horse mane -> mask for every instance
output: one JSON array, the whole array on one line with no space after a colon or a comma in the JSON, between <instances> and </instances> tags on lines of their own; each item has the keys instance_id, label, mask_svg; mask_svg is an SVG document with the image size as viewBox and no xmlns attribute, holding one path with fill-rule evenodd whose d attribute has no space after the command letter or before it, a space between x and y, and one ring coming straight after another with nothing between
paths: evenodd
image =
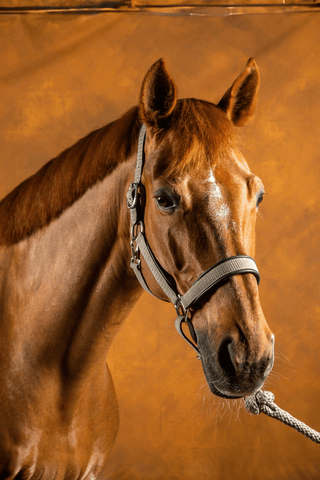
<instances>
[{"instance_id":1,"label":"horse mane","mask_svg":"<svg viewBox=\"0 0 320 480\"><path fill-rule=\"evenodd\" d=\"M12 245L28 237L54 220L67 208L84 195L89 188L101 181L136 150L141 123L139 119L138 107L133 107L119 119L91 133L47 163L35 174L20 184L0 202L0 245ZM235 128L222 111L209 102L193 99L183 99L178 101L170 122L165 129L159 132L160 137L172 132L176 141L172 143L174 150L172 155L163 161L163 168L170 177L181 176L185 171L193 169L200 171L210 165L213 157L224 155L236 141ZM164 164L170 159L170 163Z\"/></svg>"},{"instance_id":2,"label":"horse mane","mask_svg":"<svg viewBox=\"0 0 320 480\"><path fill-rule=\"evenodd\" d=\"M92 186L103 179L115 169L118 164L124 162L137 147L140 124L138 117L138 107L133 107L119 119L103 127L92 132L64 151L58 156L47 163L35 174L20 184L0 202L0 245L12 245L29 236L48 224L57 217L83 195Z\"/></svg>"}]
</instances>

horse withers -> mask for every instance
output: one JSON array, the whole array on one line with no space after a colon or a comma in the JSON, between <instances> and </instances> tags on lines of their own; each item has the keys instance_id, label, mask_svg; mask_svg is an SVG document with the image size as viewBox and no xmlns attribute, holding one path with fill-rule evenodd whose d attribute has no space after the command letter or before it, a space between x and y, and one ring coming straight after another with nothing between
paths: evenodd
<instances>
[{"instance_id":1,"label":"horse withers","mask_svg":"<svg viewBox=\"0 0 320 480\"><path fill-rule=\"evenodd\" d=\"M130 266L132 247L130 211L127 207L126 195L135 174L139 132L143 124L146 132L139 204L143 217L143 227L149 246L168 280L182 296L210 266L231 257L254 256L256 215L264 193L262 181L250 171L239 147L238 127L247 124L255 110L259 85L259 73L254 60L250 59L243 71L217 105L197 99L177 99L176 87L162 59L150 68L143 81L139 104L119 119L92 133L48 163L4 198L0 204L1 326L0 345L0 479L88 479L96 477L104 464L118 432L118 408L112 380L106 361L106 355L122 323L143 291ZM263 316L254 274L231 275L216 287L210 289L190 307L190 319L207 381L213 393L229 398L245 396L259 389L273 365L273 336ZM150 291L161 299L168 300L142 256L138 264Z\"/></svg>"}]
</instances>

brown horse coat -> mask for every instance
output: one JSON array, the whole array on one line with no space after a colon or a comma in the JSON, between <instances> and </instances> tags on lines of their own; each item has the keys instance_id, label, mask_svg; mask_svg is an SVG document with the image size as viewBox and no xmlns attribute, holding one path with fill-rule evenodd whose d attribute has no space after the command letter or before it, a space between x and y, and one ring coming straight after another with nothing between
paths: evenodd
<instances>
[{"instance_id":1,"label":"brown horse coat","mask_svg":"<svg viewBox=\"0 0 320 480\"><path fill-rule=\"evenodd\" d=\"M134 108L118 120L92 133L43 167L39 172L22 183L0 203L1 334L0 339L0 478L67 479L94 478L101 469L114 442L118 428L118 410L112 379L105 360L109 348L122 323L142 292L130 268L130 224L125 195L134 174L139 129L142 121L147 125L146 166L143 179L146 189L145 219L149 242L163 267L174 277L182 293L204 270L226 256L241 254L254 255L254 231L257 206L263 195L262 183L250 171L237 145L237 127L247 123L255 109L259 80L257 67L252 59L217 106L196 99L177 100L176 88L161 59L148 72L143 82L139 107ZM236 276L194 309L194 322L204 359L203 366L208 383L216 384L222 391L244 395L260 387L272 365L272 337L261 310L255 278ZM156 295L164 296L143 264L145 277Z\"/></svg>"}]
</instances>

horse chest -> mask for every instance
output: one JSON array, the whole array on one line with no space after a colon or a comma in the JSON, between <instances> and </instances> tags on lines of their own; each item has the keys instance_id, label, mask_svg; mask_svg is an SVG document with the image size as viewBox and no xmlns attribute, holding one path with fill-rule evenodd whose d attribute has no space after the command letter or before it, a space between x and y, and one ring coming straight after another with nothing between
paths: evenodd
<instances>
[{"instance_id":1,"label":"horse chest","mask_svg":"<svg viewBox=\"0 0 320 480\"><path fill-rule=\"evenodd\" d=\"M79 395L69 394L54 378L46 382L37 380L35 374L33 380L29 373L29 378L22 380L15 385L14 378L11 384L6 382L6 396L3 387L0 409L0 479L14 478L35 479L41 479L69 480L85 478L94 478L102 467L113 444L118 429L116 400L114 395L107 394L103 388L101 392L93 385L88 384L88 392ZM33 385L32 391L25 389L25 385ZM110 423L110 417L117 420ZM95 383L101 387L101 381Z\"/></svg>"}]
</instances>

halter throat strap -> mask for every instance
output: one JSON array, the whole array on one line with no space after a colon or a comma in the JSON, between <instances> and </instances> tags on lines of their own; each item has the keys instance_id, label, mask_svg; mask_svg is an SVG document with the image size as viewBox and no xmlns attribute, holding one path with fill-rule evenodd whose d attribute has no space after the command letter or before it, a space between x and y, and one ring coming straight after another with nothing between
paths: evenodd
<instances>
[{"instance_id":1,"label":"halter throat strap","mask_svg":"<svg viewBox=\"0 0 320 480\"><path fill-rule=\"evenodd\" d=\"M131 225L131 247L132 253L131 262L131 266L141 286L151 295L155 296L149 288L142 274L140 255L143 257L155 279L168 299L164 301L171 301L175 307L178 314L175 325L178 332L189 344L196 352L199 359L201 355L196 345L197 339L189 314L189 308L193 306L199 299L209 291L216 288L232 276L240 274L253 274L256 278L259 285L260 279L259 271L253 258L245 255L240 255L226 258L208 269L196 280L184 295L180 295L174 280L162 267L155 257L149 244L145 236L141 198L144 194L144 188L141 182L144 160L144 148L146 133L146 126L142 125L139 136L137 160L134 183L130 185L127 195L127 205L130 211ZM192 338L195 344L191 342L182 329L182 322L187 323Z\"/></svg>"}]
</instances>

